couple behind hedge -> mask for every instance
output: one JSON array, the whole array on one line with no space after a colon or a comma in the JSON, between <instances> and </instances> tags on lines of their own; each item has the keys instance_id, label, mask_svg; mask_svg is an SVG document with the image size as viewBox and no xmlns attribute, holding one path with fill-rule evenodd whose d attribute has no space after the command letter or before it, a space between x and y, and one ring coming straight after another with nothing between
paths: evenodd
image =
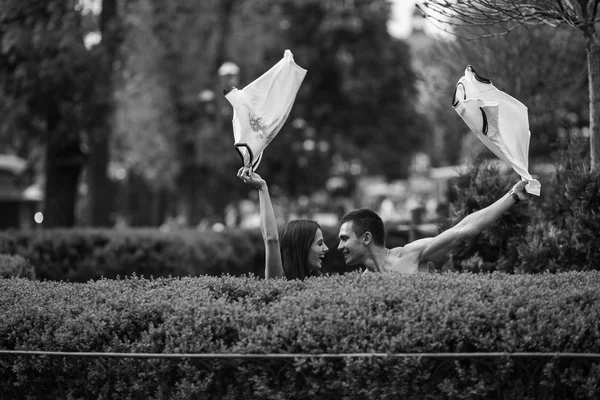
<instances>
[{"instance_id":1,"label":"couple behind hedge","mask_svg":"<svg viewBox=\"0 0 600 400\"><path fill-rule=\"evenodd\" d=\"M410 274L417 273L419 263L438 260L463 241L474 237L489 227L514 204L529 199L524 189L528 182L522 179L506 194L492 204L467 216L454 226L434 237L416 240L402 247L387 248L385 244L385 233L383 221L375 212L364 208L352 211L343 216L340 221L339 240L337 250L341 252L347 265L363 265L366 271L383 272L389 271ZM265 279L284 277L288 279L302 279L320 274L323 258L329 250L324 240L321 228L317 222L310 220L293 220L287 223L279 237L275 216L266 181L248 167L242 167L238 172L238 177L258 190L259 195L260 225L266 252Z\"/></svg>"}]
</instances>

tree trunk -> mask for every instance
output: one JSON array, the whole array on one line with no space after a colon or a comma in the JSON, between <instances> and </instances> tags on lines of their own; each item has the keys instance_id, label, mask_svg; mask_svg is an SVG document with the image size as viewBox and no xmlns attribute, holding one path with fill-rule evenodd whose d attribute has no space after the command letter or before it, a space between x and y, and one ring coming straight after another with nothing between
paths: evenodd
<instances>
[{"instance_id":1,"label":"tree trunk","mask_svg":"<svg viewBox=\"0 0 600 400\"><path fill-rule=\"evenodd\" d=\"M81 148L81 140L79 134L71 132L62 125L62 115L57 102L48 104L46 120L47 124L47 141L45 149L45 188L43 212L44 217L43 226L48 228L61 227L73 227L75 223L75 209L78 190L79 179L86 157Z\"/></svg>"},{"instance_id":2,"label":"tree trunk","mask_svg":"<svg viewBox=\"0 0 600 400\"><path fill-rule=\"evenodd\" d=\"M110 215L112 200L114 195L111 191L111 187L108 175L109 151L109 128L103 127L92 132L92 138L90 142L90 156L87 171L89 202L88 206L89 218L90 226L103 227L111 226Z\"/></svg>"},{"instance_id":3,"label":"tree trunk","mask_svg":"<svg viewBox=\"0 0 600 400\"><path fill-rule=\"evenodd\" d=\"M75 211L78 189L79 179L83 166L84 156L77 144L69 145L70 151L64 151L57 152L53 145L49 144L46 149L45 184L44 217L43 226L48 228L61 227L73 227L75 224Z\"/></svg>"},{"instance_id":4,"label":"tree trunk","mask_svg":"<svg viewBox=\"0 0 600 400\"><path fill-rule=\"evenodd\" d=\"M111 201L114 197L114 193L111 193L111 187L108 175L108 166L110 159L110 141L112 126L111 121L114 102L113 97L113 66L119 43L117 28L117 5L116 0L103 0L100 18L100 29L102 36L101 44L103 53L102 60L103 64L101 68L103 73L100 79L96 93L99 97L99 102L103 105L97 115L97 126L92 129L90 143L90 158L87 173L89 192L89 223L93 226L100 226L104 227L112 225L110 218L111 206Z\"/></svg>"},{"instance_id":5,"label":"tree trunk","mask_svg":"<svg viewBox=\"0 0 600 400\"><path fill-rule=\"evenodd\" d=\"M600 160L600 39L595 31L592 35L586 38L587 42L588 75L589 85L589 93L590 145L591 162L590 166L592 172L596 169Z\"/></svg>"},{"instance_id":6,"label":"tree trunk","mask_svg":"<svg viewBox=\"0 0 600 400\"><path fill-rule=\"evenodd\" d=\"M227 50L227 43L231 29L231 20L235 2L235 0L225 0L220 2L217 11L218 23L220 30L217 39L215 63L213 69L214 69L213 73L216 75L220 67L227 59L226 48ZM216 96L222 96L222 87L221 90L215 90Z\"/></svg>"},{"instance_id":7,"label":"tree trunk","mask_svg":"<svg viewBox=\"0 0 600 400\"><path fill-rule=\"evenodd\" d=\"M215 177L219 171L205 171L204 165L200 162L197 148L193 137L185 137L183 144L188 143L190 147L180 146L183 160L181 172L178 181L179 195L179 211L190 225L197 225L204 217L210 217L215 214L222 217L226 206L231 200L227 194L230 192L224 181L217 194L207 191L207 181L202 181L204 177ZM216 31L215 57L213 61L211 80L215 83L214 89L217 114L214 123L214 128L219 134L223 132L225 137L229 138L231 126L231 115L223 116L220 111L229 105L221 92L224 88L218 74L219 67L227 60L227 44L230 33L235 0L223 0L215 3L215 14L218 22L215 27ZM201 125L208 116L202 110ZM181 125L190 121L180 120ZM182 127L183 135L189 135ZM197 104L192 105L197 108ZM199 113L196 108L195 113Z\"/></svg>"}]
</instances>

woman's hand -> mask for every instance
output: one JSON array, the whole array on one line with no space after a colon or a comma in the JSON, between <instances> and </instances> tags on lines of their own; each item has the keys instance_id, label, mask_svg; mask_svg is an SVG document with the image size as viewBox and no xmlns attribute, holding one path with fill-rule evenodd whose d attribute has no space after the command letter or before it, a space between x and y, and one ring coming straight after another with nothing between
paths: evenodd
<instances>
[{"instance_id":1,"label":"woman's hand","mask_svg":"<svg viewBox=\"0 0 600 400\"><path fill-rule=\"evenodd\" d=\"M252 171L251 167L243 167L238 170L237 176L245 182L243 183L249 184L256 188L256 189L261 190L267 187L267 184L265 180L261 178L258 174Z\"/></svg>"}]
</instances>

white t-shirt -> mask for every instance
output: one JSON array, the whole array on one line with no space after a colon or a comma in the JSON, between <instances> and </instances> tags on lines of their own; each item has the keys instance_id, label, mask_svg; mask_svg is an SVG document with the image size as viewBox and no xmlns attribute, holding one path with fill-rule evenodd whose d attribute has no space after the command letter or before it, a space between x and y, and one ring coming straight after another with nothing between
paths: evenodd
<instances>
[{"instance_id":1,"label":"white t-shirt","mask_svg":"<svg viewBox=\"0 0 600 400\"><path fill-rule=\"evenodd\" d=\"M290 50L285 50L283 58L265 73L242 89L232 88L225 96L234 109L232 121L235 147L242 158L243 165L247 167L252 166L253 171L257 168L262 158L263 151L281 129L290 112L297 93L307 71L296 64Z\"/></svg>"},{"instance_id":2,"label":"white t-shirt","mask_svg":"<svg viewBox=\"0 0 600 400\"><path fill-rule=\"evenodd\" d=\"M465 69L465 73L457 83L453 100L453 106L455 110L473 132L494 154L507 163L525 180L530 183L524 187L528 193L539 196L541 188L540 182L532 178L528 171L528 157L530 138L527 107L516 99L497 89L490 80L479 76L470 65Z\"/></svg>"}]
</instances>

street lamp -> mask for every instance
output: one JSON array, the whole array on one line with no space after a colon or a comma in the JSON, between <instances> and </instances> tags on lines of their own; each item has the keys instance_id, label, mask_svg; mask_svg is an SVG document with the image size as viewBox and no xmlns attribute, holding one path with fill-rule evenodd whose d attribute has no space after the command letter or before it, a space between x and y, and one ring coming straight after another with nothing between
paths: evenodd
<instances>
[{"instance_id":1,"label":"street lamp","mask_svg":"<svg viewBox=\"0 0 600 400\"><path fill-rule=\"evenodd\" d=\"M238 65L232 62L227 61L220 66L218 70L220 88L219 92L222 92L231 88L239 86L239 81L240 69ZM232 109L229 103L225 101L224 96L218 96L217 106L220 114L217 117L217 131L221 133L223 125L222 123L225 118L231 116L232 112Z\"/></svg>"},{"instance_id":2,"label":"street lamp","mask_svg":"<svg viewBox=\"0 0 600 400\"><path fill-rule=\"evenodd\" d=\"M211 112L210 108L214 108L214 104L213 104L216 96L215 95L214 91L210 89L205 89L201 91L197 94L197 99L201 106L202 110L205 114L210 114Z\"/></svg>"},{"instance_id":3,"label":"street lamp","mask_svg":"<svg viewBox=\"0 0 600 400\"><path fill-rule=\"evenodd\" d=\"M238 65L230 61L224 63L220 66L218 70L218 74L220 78L221 88L228 89L233 86L237 86L239 83L239 79L240 69Z\"/></svg>"},{"instance_id":4,"label":"street lamp","mask_svg":"<svg viewBox=\"0 0 600 400\"><path fill-rule=\"evenodd\" d=\"M234 154L232 125L233 109L223 94L223 90L239 86L240 76L240 67L232 61L226 61L217 69L218 79L213 91L206 89L198 93L198 100L203 106L206 115L211 117L209 124L212 128L212 132L215 136L211 140L212 148L230 149L218 162L224 163L229 167L234 162L238 160ZM206 168L217 177L220 185L219 190L206 194L205 200L209 203L214 214L224 218L225 206L233 202L239 189L238 181L234 173L224 176L221 168L209 164Z\"/></svg>"}]
</instances>

